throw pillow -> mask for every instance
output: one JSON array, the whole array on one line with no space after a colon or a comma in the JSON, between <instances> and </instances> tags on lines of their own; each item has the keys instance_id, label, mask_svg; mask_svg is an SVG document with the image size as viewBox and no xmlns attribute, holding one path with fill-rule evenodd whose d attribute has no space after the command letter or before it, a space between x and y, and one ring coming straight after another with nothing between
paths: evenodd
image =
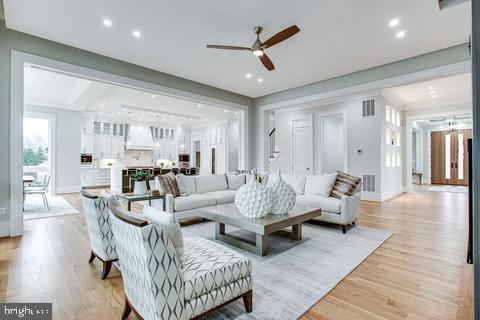
<instances>
[{"instance_id":1,"label":"throw pillow","mask_svg":"<svg viewBox=\"0 0 480 320\"><path fill-rule=\"evenodd\" d=\"M301 195L305 194L305 183L306 179L303 175L303 177L299 177L295 175L291 174L282 174L282 180L292 186L297 194L297 195ZM273 180L277 180L275 179L270 179Z\"/></svg>"},{"instance_id":2,"label":"throw pillow","mask_svg":"<svg viewBox=\"0 0 480 320\"><path fill-rule=\"evenodd\" d=\"M343 195L352 196L355 192L361 183L361 179L339 171L337 171L336 180L331 193L330 196L340 199Z\"/></svg>"},{"instance_id":3,"label":"throw pillow","mask_svg":"<svg viewBox=\"0 0 480 320\"><path fill-rule=\"evenodd\" d=\"M183 174L177 174L176 177L176 181L178 186L179 192L181 196L187 196L191 194L195 193L195 182L194 177L190 177L186 176Z\"/></svg>"},{"instance_id":4,"label":"throw pillow","mask_svg":"<svg viewBox=\"0 0 480 320\"><path fill-rule=\"evenodd\" d=\"M171 172L168 173L163 175L159 175L158 178L161 186L165 194L172 194L174 198L180 196L180 194L175 175Z\"/></svg>"},{"instance_id":5,"label":"throw pillow","mask_svg":"<svg viewBox=\"0 0 480 320\"><path fill-rule=\"evenodd\" d=\"M332 174L314 175L309 175L306 177L305 190L305 194L309 194L320 195L324 197L329 197L332 191L334 185L336 181L336 173Z\"/></svg>"},{"instance_id":6,"label":"throw pillow","mask_svg":"<svg viewBox=\"0 0 480 320\"><path fill-rule=\"evenodd\" d=\"M228 187L230 190L238 190L239 188L245 184L246 179L246 175L244 174L236 175L232 174L228 174L226 175L227 179Z\"/></svg>"},{"instance_id":7,"label":"throw pillow","mask_svg":"<svg viewBox=\"0 0 480 320\"><path fill-rule=\"evenodd\" d=\"M184 254L184 242L182 233L180 225L177 219L174 214L168 213L150 206L144 206L143 213L143 217L147 220L154 224L158 225L167 233L168 237L172 242L176 253L179 259L181 266L183 266Z\"/></svg>"}]
</instances>

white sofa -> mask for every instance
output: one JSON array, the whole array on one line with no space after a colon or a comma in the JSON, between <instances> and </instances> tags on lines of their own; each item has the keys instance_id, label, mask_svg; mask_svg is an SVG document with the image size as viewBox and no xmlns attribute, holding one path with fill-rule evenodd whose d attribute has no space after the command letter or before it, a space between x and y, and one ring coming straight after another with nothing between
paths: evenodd
<instances>
[{"instance_id":1,"label":"white sofa","mask_svg":"<svg viewBox=\"0 0 480 320\"><path fill-rule=\"evenodd\" d=\"M346 232L346 225L355 224L357 218L358 207L360 200L360 187L353 196L344 196L340 199L322 195L321 192L322 182L325 176L314 175L310 175L306 177L298 177L294 175L282 175L283 180L293 186L297 194L297 203L306 206L318 207L322 209L322 215L314 220L323 221L336 224L341 225L344 233ZM176 214L179 219L182 219L194 217L196 209L233 202L237 190L229 188L227 175L221 174L216 175L198 176L183 176L186 182L185 184L188 189L188 195L174 198L171 194L166 194L166 211ZM267 182L268 184L273 183L276 179L275 175L271 175ZM155 202L154 205L160 208L161 202Z\"/></svg>"}]
</instances>

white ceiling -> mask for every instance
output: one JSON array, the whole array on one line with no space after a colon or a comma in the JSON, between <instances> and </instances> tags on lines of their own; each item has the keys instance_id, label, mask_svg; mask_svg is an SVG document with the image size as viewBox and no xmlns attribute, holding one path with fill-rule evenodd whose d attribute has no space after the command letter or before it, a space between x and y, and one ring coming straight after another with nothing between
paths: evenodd
<instances>
[{"instance_id":1,"label":"white ceiling","mask_svg":"<svg viewBox=\"0 0 480 320\"><path fill-rule=\"evenodd\" d=\"M464 73L422 82L415 83L386 89L387 95L393 95L404 103L404 109L415 109L458 104L471 102L472 96L472 92L471 73Z\"/></svg>"},{"instance_id":2,"label":"white ceiling","mask_svg":"<svg viewBox=\"0 0 480 320\"><path fill-rule=\"evenodd\" d=\"M440 11L437 0L404 0L400 1L372 0L365 1L353 0L332 1L324 0L305 0L294 2L285 0L239 1L210 0L204 1L120 0L114 1L84 0L80 1L52 0L4 0L7 27L13 29L101 54L253 97L260 96L403 59L467 42L470 28L469 2ZM254 42L253 26L260 25L264 27L263 40L292 24L297 24L302 31L285 42L269 49L268 54L276 66L276 71L267 72L257 58L246 52L206 49L205 44L223 44L249 46ZM103 18L110 18L114 25L110 28L103 27ZM397 17L400 22L399 26L391 28L388 21ZM395 34L402 29L407 33L403 39L396 39ZM142 32L141 38L134 38L131 33L135 28ZM246 72L254 75L250 80L245 77ZM255 80L260 77L264 79L263 84Z\"/></svg>"},{"instance_id":3,"label":"white ceiling","mask_svg":"<svg viewBox=\"0 0 480 320\"><path fill-rule=\"evenodd\" d=\"M155 123L169 125L182 125L186 127L200 127L216 123L223 123L231 119L235 119L239 117L236 111L196 103L166 96L156 95L146 92L84 79L38 68L34 66L26 65L25 72L24 95L26 104L78 111L94 112L97 118L110 118L123 121Z\"/></svg>"}]
</instances>

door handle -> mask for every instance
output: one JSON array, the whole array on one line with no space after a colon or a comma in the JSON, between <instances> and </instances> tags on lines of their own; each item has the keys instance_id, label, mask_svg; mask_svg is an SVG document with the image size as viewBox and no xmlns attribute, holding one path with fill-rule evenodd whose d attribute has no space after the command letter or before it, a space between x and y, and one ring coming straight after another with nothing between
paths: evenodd
<instances>
[{"instance_id":1,"label":"door handle","mask_svg":"<svg viewBox=\"0 0 480 320\"><path fill-rule=\"evenodd\" d=\"M458 163L455 163L455 168L458 168Z\"/></svg>"},{"instance_id":2,"label":"door handle","mask_svg":"<svg viewBox=\"0 0 480 320\"><path fill-rule=\"evenodd\" d=\"M454 163L451 163L451 167L452 169L454 165L452 164Z\"/></svg>"}]
</instances>

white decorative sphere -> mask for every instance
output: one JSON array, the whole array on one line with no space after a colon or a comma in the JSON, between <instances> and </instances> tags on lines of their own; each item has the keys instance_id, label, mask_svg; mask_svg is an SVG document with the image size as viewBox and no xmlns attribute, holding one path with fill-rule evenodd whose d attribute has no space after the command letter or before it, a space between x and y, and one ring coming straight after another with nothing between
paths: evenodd
<instances>
[{"instance_id":1,"label":"white decorative sphere","mask_svg":"<svg viewBox=\"0 0 480 320\"><path fill-rule=\"evenodd\" d=\"M266 215L271 212L272 206L272 197L270 189L264 185L259 183L254 177L248 183L239 188L235 196L234 202L240 213L246 217L251 218L260 218Z\"/></svg>"},{"instance_id":2,"label":"white decorative sphere","mask_svg":"<svg viewBox=\"0 0 480 320\"><path fill-rule=\"evenodd\" d=\"M279 171L278 179L272 184L269 187L272 193L272 209L271 214L286 214L292 210L295 205L296 201L296 193L293 187L287 183L283 181L281 177L281 173Z\"/></svg>"}]
</instances>

